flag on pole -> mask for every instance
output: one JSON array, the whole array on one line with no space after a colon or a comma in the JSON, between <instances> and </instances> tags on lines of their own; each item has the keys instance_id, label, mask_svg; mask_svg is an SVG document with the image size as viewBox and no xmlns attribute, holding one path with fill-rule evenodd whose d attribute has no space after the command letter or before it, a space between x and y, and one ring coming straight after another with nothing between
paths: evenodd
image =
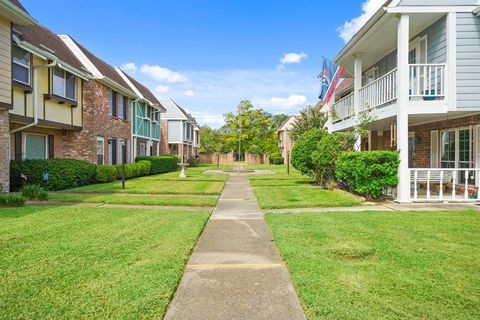
<instances>
[{"instance_id":1,"label":"flag on pole","mask_svg":"<svg viewBox=\"0 0 480 320\"><path fill-rule=\"evenodd\" d=\"M334 91L339 83L339 81L345 70L344 68L335 64L324 57L322 73L317 76L321 82L321 88L320 92L319 99L328 103L329 102Z\"/></svg>"}]
</instances>

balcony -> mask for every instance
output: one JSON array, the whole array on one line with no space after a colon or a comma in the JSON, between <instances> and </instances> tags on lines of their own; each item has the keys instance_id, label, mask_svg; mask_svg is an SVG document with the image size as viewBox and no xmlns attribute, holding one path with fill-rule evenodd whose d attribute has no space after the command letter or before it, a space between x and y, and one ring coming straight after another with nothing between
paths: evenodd
<instances>
[{"instance_id":1,"label":"balcony","mask_svg":"<svg viewBox=\"0 0 480 320\"><path fill-rule=\"evenodd\" d=\"M417 101L430 101L445 100L446 84L445 85L446 64L409 64L409 100L412 102ZM372 113L387 106L394 104L397 98L397 69L394 69L372 82L359 89L359 103L358 110L359 114L367 114ZM354 102L354 94L352 93L333 104L332 108L333 112L333 123L338 123L353 118L355 113Z\"/></svg>"}]
</instances>

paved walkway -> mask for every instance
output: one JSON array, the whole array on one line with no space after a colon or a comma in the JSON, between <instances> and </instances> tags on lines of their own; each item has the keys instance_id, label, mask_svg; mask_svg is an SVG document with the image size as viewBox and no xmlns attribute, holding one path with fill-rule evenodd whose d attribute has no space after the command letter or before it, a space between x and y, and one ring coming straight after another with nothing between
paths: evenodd
<instances>
[{"instance_id":1,"label":"paved walkway","mask_svg":"<svg viewBox=\"0 0 480 320\"><path fill-rule=\"evenodd\" d=\"M286 269L274 244L245 172L231 173L231 174L208 223L187 265L186 270L165 318L169 320L174 319L188 320L193 319L267 319L284 320L305 319L303 311Z\"/></svg>"}]
</instances>

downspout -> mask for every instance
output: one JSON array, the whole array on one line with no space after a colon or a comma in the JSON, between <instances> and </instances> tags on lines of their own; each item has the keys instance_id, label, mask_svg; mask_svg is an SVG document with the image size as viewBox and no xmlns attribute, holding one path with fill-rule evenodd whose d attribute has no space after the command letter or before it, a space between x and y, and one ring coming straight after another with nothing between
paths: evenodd
<instances>
[{"instance_id":1,"label":"downspout","mask_svg":"<svg viewBox=\"0 0 480 320\"><path fill-rule=\"evenodd\" d=\"M51 62L53 63L42 65L33 66L33 99L33 118L34 118L33 122L22 127L20 127L9 132L11 134L15 133L19 131L22 131L38 124L38 101L37 97L38 93L37 78L37 68L42 67L47 67L45 68L53 67L57 65L56 61Z\"/></svg>"}]
</instances>

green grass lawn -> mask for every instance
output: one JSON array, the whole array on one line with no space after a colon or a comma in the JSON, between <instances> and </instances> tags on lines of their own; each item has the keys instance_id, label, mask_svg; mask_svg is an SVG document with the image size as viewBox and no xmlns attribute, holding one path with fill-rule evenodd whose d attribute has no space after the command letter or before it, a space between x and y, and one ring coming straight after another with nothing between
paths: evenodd
<instances>
[{"instance_id":1,"label":"green grass lawn","mask_svg":"<svg viewBox=\"0 0 480 320\"><path fill-rule=\"evenodd\" d=\"M214 207L217 201L217 197L178 195L158 195L130 196L126 194L78 193L49 193L49 201L62 202L93 203L118 204L131 205L167 206L189 206Z\"/></svg>"},{"instance_id":2,"label":"green grass lawn","mask_svg":"<svg viewBox=\"0 0 480 320\"><path fill-rule=\"evenodd\" d=\"M257 170L271 170L274 174L267 174L249 175L249 180L254 189L258 201L261 208L266 209L300 208L313 207L327 207L352 206L361 204L361 202L349 194L337 191L323 190L315 187L313 179L301 174L296 170L290 167L290 174L287 174L286 166L278 165L261 165L259 166L249 166L246 168Z\"/></svg>"},{"instance_id":3,"label":"green grass lawn","mask_svg":"<svg viewBox=\"0 0 480 320\"><path fill-rule=\"evenodd\" d=\"M63 207L59 208L21 208L0 210L0 319L149 319L156 318L161 319L181 277L184 267L209 215L207 211L196 212L132 209L80 208Z\"/></svg>"},{"instance_id":4,"label":"green grass lawn","mask_svg":"<svg viewBox=\"0 0 480 320\"><path fill-rule=\"evenodd\" d=\"M364 212L360 213L346 212L337 213L267 214L266 219L283 258L286 262L293 282L309 319L480 319L480 213L476 211L464 212Z\"/></svg>"},{"instance_id":5,"label":"green grass lawn","mask_svg":"<svg viewBox=\"0 0 480 320\"><path fill-rule=\"evenodd\" d=\"M218 181L203 181L187 180L181 181L159 180L144 178L139 178L126 181L126 189L121 189L121 182L116 182L84 186L64 191L67 193L87 192L110 193L122 193L145 194L196 194L219 195L223 189L224 182Z\"/></svg>"}]
</instances>

